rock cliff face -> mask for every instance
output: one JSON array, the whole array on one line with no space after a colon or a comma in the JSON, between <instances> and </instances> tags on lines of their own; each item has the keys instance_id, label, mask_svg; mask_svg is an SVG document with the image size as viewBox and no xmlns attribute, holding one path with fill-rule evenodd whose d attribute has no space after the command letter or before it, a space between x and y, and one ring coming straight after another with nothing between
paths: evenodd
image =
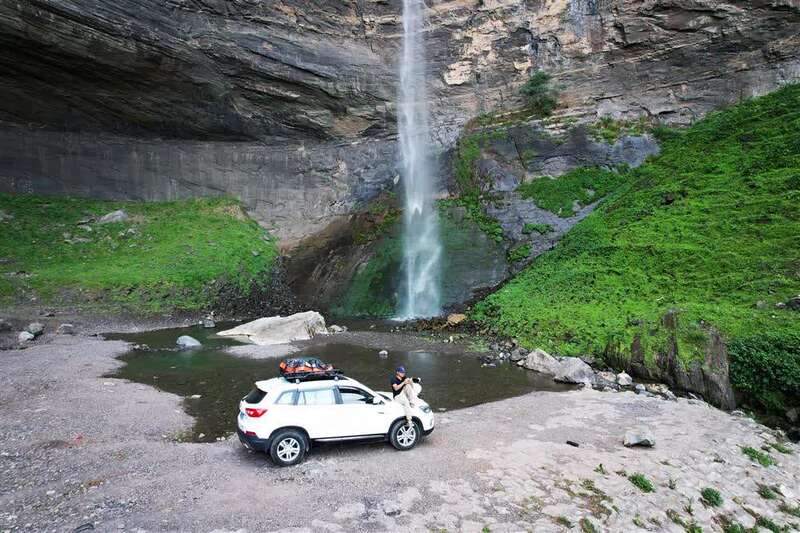
<instances>
[{"instance_id":1,"label":"rock cliff face","mask_svg":"<svg viewBox=\"0 0 800 533\"><path fill-rule=\"evenodd\" d=\"M89 194L109 198L163 199L205 194L239 195L257 219L277 232L287 247L322 228L396 183L394 102L401 2L395 0L313 1L204 0L27 0L0 3L0 177L0 190L56 194ZM645 115L669 122L686 123L716 106L770 90L800 77L800 3L796 0L719 1L715 0L475 0L429 1L428 62L435 139L442 151L452 144L464 122L482 112L519 106L517 90L534 67L549 70L562 87L564 113L585 119L608 114L618 117Z\"/></svg>"}]
</instances>

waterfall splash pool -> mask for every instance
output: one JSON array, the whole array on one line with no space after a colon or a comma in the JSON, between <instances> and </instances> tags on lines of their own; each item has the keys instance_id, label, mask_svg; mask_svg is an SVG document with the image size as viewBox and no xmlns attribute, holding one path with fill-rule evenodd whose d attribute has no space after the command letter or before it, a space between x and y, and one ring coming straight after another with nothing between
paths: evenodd
<instances>
[{"instance_id":1,"label":"waterfall splash pool","mask_svg":"<svg viewBox=\"0 0 800 533\"><path fill-rule=\"evenodd\" d=\"M423 382L423 397L436 411L449 410L507 398L538 390L555 391L570 390L574 387L555 383L549 378L507 363L492 367L482 367L477 353L470 353L467 345L449 344L422 338L409 333L382 333L380 323L372 329L362 323L353 326L365 329L294 343L300 349L291 356L315 356L334 364L350 376L377 390L387 390L389 379L397 364L404 364L412 375L421 377ZM104 337L149 346L147 350L132 350L120 358L125 364L109 377L121 378L154 386L161 390L183 396L186 411L196 419L191 435L181 436L195 441L208 442L234 433L239 399L251 389L255 381L279 376L278 366L281 356L259 359L230 355L225 349L242 344L230 339L215 336L215 332L228 328L228 323L212 330L196 327L160 330L130 334L109 334ZM179 335L191 335L202 342L202 348L190 350L176 350L175 341ZM380 345L389 351L389 357L379 357Z\"/></svg>"}]
</instances>

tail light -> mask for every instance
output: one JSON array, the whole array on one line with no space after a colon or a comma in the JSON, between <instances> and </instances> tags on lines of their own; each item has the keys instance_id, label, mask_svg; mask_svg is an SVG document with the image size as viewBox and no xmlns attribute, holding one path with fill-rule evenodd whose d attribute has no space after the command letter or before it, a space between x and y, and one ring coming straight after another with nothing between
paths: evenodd
<instances>
[{"instance_id":1,"label":"tail light","mask_svg":"<svg viewBox=\"0 0 800 533\"><path fill-rule=\"evenodd\" d=\"M245 411L246 415L249 417L257 418L262 416L263 415L267 412L267 409L255 408L246 408Z\"/></svg>"}]
</instances>

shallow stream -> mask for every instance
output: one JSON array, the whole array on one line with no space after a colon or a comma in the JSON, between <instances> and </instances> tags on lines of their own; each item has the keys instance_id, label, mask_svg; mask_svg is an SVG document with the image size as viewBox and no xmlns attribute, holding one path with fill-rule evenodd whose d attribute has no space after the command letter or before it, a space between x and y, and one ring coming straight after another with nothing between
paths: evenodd
<instances>
[{"instance_id":1,"label":"shallow stream","mask_svg":"<svg viewBox=\"0 0 800 533\"><path fill-rule=\"evenodd\" d=\"M291 356L315 356L332 363L353 378L376 390L387 390L390 377L398 364L406 365L409 375L421 377L423 386L422 397L438 412L494 401L538 390L558 391L569 390L569 386L554 383L551 379L507 363L491 367L482 366L477 354L467 344L447 344L439 340L425 339L410 333L379 333L389 329L385 324L357 322L350 324L351 328L363 330L328 336L297 344L300 349ZM232 339L215 336L215 332L232 326L223 324L214 329L197 327L161 330L130 334L109 334L104 337L149 346L147 350L133 350L121 357L126 364L111 376L152 385L162 390L184 396L186 411L197 419L191 434L182 437L197 441L211 441L234 432L239 399L251 389L255 381L277 376L280 356L258 359L231 355L224 350L242 344ZM181 335L191 335L203 344L202 348L177 350L174 342ZM376 342L389 351L389 357L379 357Z\"/></svg>"}]
</instances>

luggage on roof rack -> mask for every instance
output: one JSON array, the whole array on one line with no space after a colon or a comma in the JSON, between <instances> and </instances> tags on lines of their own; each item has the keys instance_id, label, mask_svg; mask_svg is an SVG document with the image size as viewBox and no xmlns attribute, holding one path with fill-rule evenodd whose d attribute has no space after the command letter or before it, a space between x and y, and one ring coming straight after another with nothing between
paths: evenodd
<instances>
[{"instance_id":1,"label":"luggage on roof rack","mask_svg":"<svg viewBox=\"0 0 800 533\"><path fill-rule=\"evenodd\" d=\"M294 358L282 360L279 365L281 376L288 380L305 381L319 379L336 379L343 375L341 370L335 368L332 364L326 363L317 358L309 357L307 358Z\"/></svg>"}]
</instances>

